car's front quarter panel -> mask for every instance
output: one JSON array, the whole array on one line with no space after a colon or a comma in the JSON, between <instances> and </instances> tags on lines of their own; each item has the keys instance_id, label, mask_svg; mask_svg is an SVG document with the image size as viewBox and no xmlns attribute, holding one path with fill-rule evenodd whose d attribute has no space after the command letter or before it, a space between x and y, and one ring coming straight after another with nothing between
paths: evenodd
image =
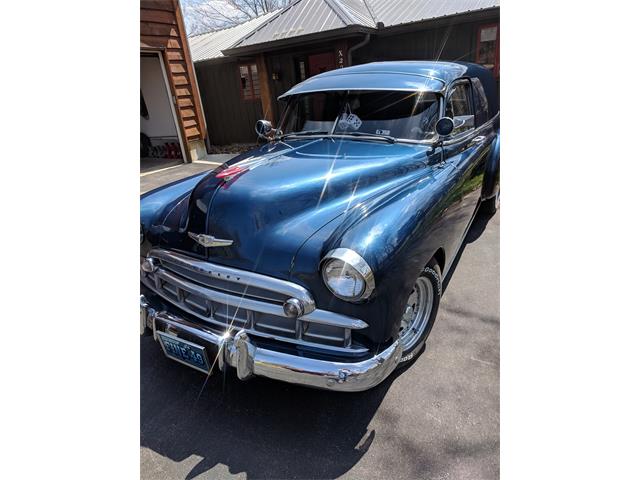
<instances>
[{"instance_id":1,"label":"car's front quarter panel","mask_svg":"<svg viewBox=\"0 0 640 480\"><path fill-rule=\"evenodd\" d=\"M143 233L143 238L141 244L141 255L145 254L153 246L158 244L162 235L170 234L177 231L186 218L188 206L188 200L193 188L210 173L205 172L176 181L146 193L140 197L140 221Z\"/></svg>"},{"instance_id":2,"label":"car's front quarter panel","mask_svg":"<svg viewBox=\"0 0 640 480\"><path fill-rule=\"evenodd\" d=\"M372 342L383 343L395 336L406 299L416 279L427 263L440 248L449 250L454 247L455 239L446 216L448 206L452 200L448 194L451 184L451 165L423 166L422 172L407 179L404 185L392 190L386 195L360 205L326 225L305 243L296 256L291 275L292 280L303 284L312 291L320 307L362 319L370 325L364 333ZM374 273L376 287L371 297L362 303L354 303L338 299L325 287L320 271L320 262L328 251L341 247L351 249L363 257Z\"/></svg>"}]
</instances>

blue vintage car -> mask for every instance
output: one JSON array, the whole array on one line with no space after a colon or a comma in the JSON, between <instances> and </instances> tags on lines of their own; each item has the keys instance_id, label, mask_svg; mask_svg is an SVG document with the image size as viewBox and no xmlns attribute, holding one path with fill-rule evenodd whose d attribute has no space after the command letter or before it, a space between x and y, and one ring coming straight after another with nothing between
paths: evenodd
<instances>
[{"instance_id":1,"label":"blue vintage car","mask_svg":"<svg viewBox=\"0 0 640 480\"><path fill-rule=\"evenodd\" d=\"M298 84L279 98L287 105L277 128L261 120L255 129L266 141L262 146L237 157L214 170L164 186L141 197L141 280L140 319L141 333L152 334L168 357L208 374L231 366L242 380L255 375L308 386L339 391L363 391L381 382L395 369L409 364L422 350L437 315L442 286L471 223L480 208L494 212L499 202L499 113L496 83L489 71L475 64L413 61L372 63L322 73Z\"/></svg>"}]
</instances>

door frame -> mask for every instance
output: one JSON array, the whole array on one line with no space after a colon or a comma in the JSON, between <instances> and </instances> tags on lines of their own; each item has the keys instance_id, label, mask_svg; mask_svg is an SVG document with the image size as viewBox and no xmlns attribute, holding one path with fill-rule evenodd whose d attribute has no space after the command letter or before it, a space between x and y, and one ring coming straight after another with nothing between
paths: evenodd
<instances>
[{"instance_id":1,"label":"door frame","mask_svg":"<svg viewBox=\"0 0 640 480\"><path fill-rule=\"evenodd\" d=\"M181 131L181 127L178 121L177 115L174 102L175 100L168 78L164 62L163 50L141 49L141 54L155 54L157 57L160 65L165 87L173 118L181 150L183 163L189 163L187 159L185 147Z\"/></svg>"}]
</instances>

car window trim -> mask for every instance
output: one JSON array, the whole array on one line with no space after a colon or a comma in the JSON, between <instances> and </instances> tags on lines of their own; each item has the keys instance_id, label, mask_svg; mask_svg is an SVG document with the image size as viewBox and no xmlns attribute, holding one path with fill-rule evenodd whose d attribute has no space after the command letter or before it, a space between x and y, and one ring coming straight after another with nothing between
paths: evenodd
<instances>
[{"instance_id":1,"label":"car window trim","mask_svg":"<svg viewBox=\"0 0 640 480\"><path fill-rule=\"evenodd\" d=\"M277 130L282 132L284 127L285 121L290 112L289 111L292 107L294 98L300 95L304 95L308 93L319 93L317 92L307 92L299 94L291 95L286 98L284 110L279 120ZM411 90L410 93L430 93L434 94L439 105L439 115L441 118L444 114L446 106L446 97L445 92L429 90L424 91L416 90ZM397 143L404 143L431 146L437 144L438 140L427 140L409 139L398 137L394 137ZM340 115L338 115L334 121L332 129L326 134L315 136L305 136L305 138L335 138L334 134ZM346 96L352 91L360 91L358 90L334 90L337 91L346 92ZM285 135L295 136L295 131ZM402 92L406 90L388 90ZM280 140L280 136L273 139ZM378 91L377 89L369 91Z\"/></svg>"},{"instance_id":2,"label":"car window trim","mask_svg":"<svg viewBox=\"0 0 640 480\"><path fill-rule=\"evenodd\" d=\"M478 119L477 118L478 113L476 109L476 91L479 97L481 92L487 104L487 108L485 113L487 118L489 117L488 100L487 96L481 81L478 77L474 77L470 79L472 98L474 113L474 118ZM482 88L482 92L478 91ZM477 83L473 81L476 79Z\"/></svg>"},{"instance_id":3,"label":"car window trim","mask_svg":"<svg viewBox=\"0 0 640 480\"><path fill-rule=\"evenodd\" d=\"M456 85L466 83L469 87L472 96L471 100L467 95L467 101L471 109L471 113L474 117L474 128L459 133L447 139L442 144L446 146L465 141L474 135L479 128L475 123L475 108L473 94L473 84L471 81L470 77L463 77L455 80L448 86L443 98L444 98L443 105L443 111L441 116L444 116L446 112L446 106L453 89L454 89Z\"/></svg>"}]
</instances>

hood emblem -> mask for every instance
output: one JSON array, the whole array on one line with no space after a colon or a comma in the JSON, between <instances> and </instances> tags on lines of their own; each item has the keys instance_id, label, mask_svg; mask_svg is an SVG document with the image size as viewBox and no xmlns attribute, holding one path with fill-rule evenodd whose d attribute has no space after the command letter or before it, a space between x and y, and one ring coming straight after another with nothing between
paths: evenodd
<instances>
[{"instance_id":1,"label":"hood emblem","mask_svg":"<svg viewBox=\"0 0 640 480\"><path fill-rule=\"evenodd\" d=\"M189 237L201 245L205 247L212 247L229 246L233 244L233 240L219 239L211 235L201 234L197 234L190 232L188 232Z\"/></svg>"}]
</instances>

